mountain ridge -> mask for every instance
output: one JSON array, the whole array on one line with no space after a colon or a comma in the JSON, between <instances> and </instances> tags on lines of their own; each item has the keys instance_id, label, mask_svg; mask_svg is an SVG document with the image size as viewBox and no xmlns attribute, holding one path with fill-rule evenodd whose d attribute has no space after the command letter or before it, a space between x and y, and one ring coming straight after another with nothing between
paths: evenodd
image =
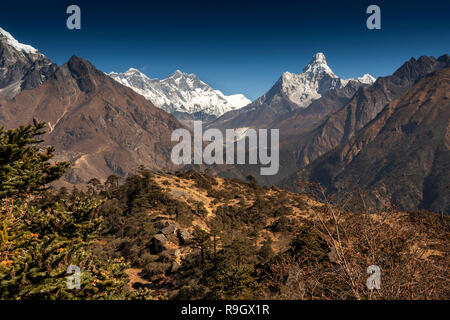
<instances>
[{"instance_id":1,"label":"mountain ridge","mask_svg":"<svg viewBox=\"0 0 450 320\"><path fill-rule=\"evenodd\" d=\"M183 127L175 118L156 107L142 96L113 80L84 59L72 56L67 63L56 69L51 78L38 87L23 91L12 99L0 99L0 125L9 128L29 123L35 118L48 124L49 130L45 137L46 142L56 147L59 152L56 155L58 160L69 160L73 163L64 179L73 184L85 183L93 177L104 179L113 174L123 177L135 171L141 165L154 169L172 168L170 157L171 143L170 138L173 130Z\"/></svg>"},{"instance_id":2,"label":"mountain ridge","mask_svg":"<svg viewBox=\"0 0 450 320\"><path fill-rule=\"evenodd\" d=\"M150 78L135 68L131 68L123 73L110 72L108 75L117 81L133 89L151 101L166 112L174 114L179 113L192 115L198 113L216 117L231 110L236 110L252 102L241 94L226 96L221 91L213 89L201 80L194 74L188 74L177 70L168 77L161 80Z\"/></svg>"},{"instance_id":3,"label":"mountain ridge","mask_svg":"<svg viewBox=\"0 0 450 320\"><path fill-rule=\"evenodd\" d=\"M301 73L297 74L289 72L284 72L271 88L263 95L248 105L238 110L226 113L207 126L211 128L217 128L222 130L234 128L253 127L266 128L280 116L294 112L300 109L307 109L311 103L319 99L329 91L342 89L348 86L363 86L370 85L375 79L371 76L367 74L359 78L361 80L349 79L342 79L335 75L328 65L324 54L320 52L314 55L310 61L303 69Z\"/></svg>"},{"instance_id":4,"label":"mountain ridge","mask_svg":"<svg viewBox=\"0 0 450 320\"><path fill-rule=\"evenodd\" d=\"M312 102L308 108L299 108L293 111L278 115L269 123L268 128L280 129L280 172L274 176L260 176L258 172L258 165L250 166L237 166L230 168L218 166L214 168L217 174L229 177L242 179L251 174L263 185L280 185L291 188L295 186L295 179L288 180L290 176L294 176L296 171L300 170L321 156L332 150L352 137L373 119L382 110L384 106L411 86L419 79L436 70L450 65L448 55L443 55L437 59L430 57L413 58L406 62L395 71L393 75L379 78L372 86L347 84L344 88L330 90L320 98ZM249 121L255 121L255 117L249 117ZM267 126L267 115L263 120ZM234 118L230 118L227 122L232 122ZM216 121L209 125L213 127ZM233 122L229 126L234 127Z\"/></svg>"},{"instance_id":5,"label":"mountain ridge","mask_svg":"<svg viewBox=\"0 0 450 320\"><path fill-rule=\"evenodd\" d=\"M436 212L450 213L450 186L449 166L450 160L450 68L444 68L426 75L400 96L389 104L355 136L328 153L314 161L295 176L319 183L327 187L329 193L335 193L342 189L349 188L349 184L356 185L363 190L368 191L368 203L375 207L384 208L393 205L403 210L431 209Z\"/></svg>"},{"instance_id":6,"label":"mountain ridge","mask_svg":"<svg viewBox=\"0 0 450 320\"><path fill-rule=\"evenodd\" d=\"M20 91L34 88L45 82L56 69L57 65L34 48L28 45L23 44L19 42L8 32L0 27L0 96L7 98L12 98L17 95Z\"/></svg>"}]
</instances>

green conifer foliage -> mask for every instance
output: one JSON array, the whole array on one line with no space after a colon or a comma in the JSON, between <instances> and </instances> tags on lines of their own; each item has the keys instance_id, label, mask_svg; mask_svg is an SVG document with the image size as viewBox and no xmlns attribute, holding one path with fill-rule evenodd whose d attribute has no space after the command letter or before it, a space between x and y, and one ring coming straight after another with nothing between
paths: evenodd
<instances>
[{"instance_id":1,"label":"green conifer foliage","mask_svg":"<svg viewBox=\"0 0 450 320\"><path fill-rule=\"evenodd\" d=\"M128 281L124 271L127 266L121 258L110 261L101 261L90 252L90 245L97 235L102 219L94 216L100 203L90 199L86 200L76 199L72 201L65 201L43 211L35 207L24 205L17 206L10 200L3 201L0 213L1 218L10 236L8 242L0 242L0 299L122 299L131 295L124 290ZM71 265L77 265L81 270L81 282L80 289L70 289L67 285L67 268Z\"/></svg>"},{"instance_id":2,"label":"green conifer foliage","mask_svg":"<svg viewBox=\"0 0 450 320\"><path fill-rule=\"evenodd\" d=\"M50 161L54 155L54 147L48 147L42 152L39 144L43 141L36 138L46 133L44 132L45 123L37 123L35 120L32 125L22 126L18 128L4 131L0 126L0 198L11 197L16 197L43 191L47 188L48 183L55 181L62 176L69 165L67 162L56 163L52 164Z\"/></svg>"},{"instance_id":3,"label":"green conifer foliage","mask_svg":"<svg viewBox=\"0 0 450 320\"><path fill-rule=\"evenodd\" d=\"M101 259L92 253L92 244L97 238L102 225L102 218L98 216L98 210L102 202L88 197L81 198L77 196L69 199L57 199L50 205L43 205L38 201L30 201L44 196L48 184L62 176L69 164L65 162L51 164L54 149L49 147L41 153L38 145L42 141L35 138L43 133L44 124L33 122L35 124L6 131L0 128L0 299L106 299L151 298L148 292L128 290L128 277L124 271L128 267L123 258L109 259ZM80 289L68 285L68 267L72 265L80 267Z\"/></svg>"}]
</instances>

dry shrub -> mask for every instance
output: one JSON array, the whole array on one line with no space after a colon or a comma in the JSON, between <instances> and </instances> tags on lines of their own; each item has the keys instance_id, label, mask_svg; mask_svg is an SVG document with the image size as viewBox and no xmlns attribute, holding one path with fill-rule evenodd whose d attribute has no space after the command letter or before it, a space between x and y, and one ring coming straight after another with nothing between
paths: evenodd
<instances>
[{"instance_id":1,"label":"dry shrub","mask_svg":"<svg viewBox=\"0 0 450 320\"><path fill-rule=\"evenodd\" d=\"M315 227L327 243L332 252L331 267L323 262L315 266L322 272L310 274L319 285L322 298L333 299L448 299L450 276L448 269L449 263L449 251L446 243L449 237L449 218L428 212L416 213L406 213L393 210L380 212L372 211L364 205L364 193L356 192L342 196L343 201L329 200L321 189L319 194L324 205L320 210L315 210L312 219ZM369 290L365 284L368 278L367 269L371 264L381 267L381 290ZM312 292L309 297L314 297Z\"/></svg>"}]
</instances>

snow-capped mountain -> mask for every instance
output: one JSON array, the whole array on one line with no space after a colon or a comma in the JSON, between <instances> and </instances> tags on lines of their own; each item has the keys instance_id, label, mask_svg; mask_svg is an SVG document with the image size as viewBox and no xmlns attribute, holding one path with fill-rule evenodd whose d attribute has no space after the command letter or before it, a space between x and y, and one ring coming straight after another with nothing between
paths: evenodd
<instances>
[{"instance_id":1,"label":"snow-capped mountain","mask_svg":"<svg viewBox=\"0 0 450 320\"><path fill-rule=\"evenodd\" d=\"M369 84L369 85L373 84L376 80L374 77L369 74L367 74L363 75L363 76L356 79L358 81L365 84Z\"/></svg>"},{"instance_id":2,"label":"snow-capped mountain","mask_svg":"<svg viewBox=\"0 0 450 320\"><path fill-rule=\"evenodd\" d=\"M201 113L217 117L229 111L239 109L252 102L241 94L237 94L229 96L224 95L221 91L213 89L201 80L194 74L190 74L184 73L178 70L167 78L162 80L156 79L151 79L137 69L131 68L123 73L118 73L112 72L108 75L118 82L131 88L152 102L153 104L170 113L179 113L194 114Z\"/></svg>"},{"instance_id":3,"label":"snow-capped mountain","mask_svg":"<svg viewBox=\"0 0 450 320\"><path fill-rule=\"evenodd\" d=\"M295 118L298 113L304 111L309 114L318 114L322 117L329 112L343 106L361 87L368 87L376 81L371 75L367 74L357 79L342 79L335 74L327 64L326 59L323 53L316 53L310 61L299 74L288 72L284 72L271 88L270 90L247 106L234 112L228 112L209 124L208 128L218 128L222 130L236 128L266 128L271 127L278 128L284 124L278 123L290 115ZM311 119L309 116L305 117L301 116L300 119ZM301 126L306 125L302 122ZM297 127L296 123L293 127Z\"/></svg>"},{"instance_id":4,"label":"snow-capped mountain","mask_svg":"<svg viewBox=\"0 0 450 320\"><path fill-rule=\"evenodd\" d=\"M368 74L356 79L342 79L333 73L331 69L327 64L326 59L324 54L319 52L315 54L309 64L304 67L302 73L298 74L287 72L283 73L280 78L271 90L261 97L256 100L256 104L270 104L279 102L286 99L290 102L299 107L308 107L312 101L320 98L325 93L332 89L337 89L345 87L350 81L366 84L374 84L375 78Z\"/></svg>"},{"instance_id":5,"label":"snow-capped mountain","mask_svg":"<svg viewBox=\"0 0 450 320\"><path fill-rule=\"evenodd\" d=\"M0 27L0 95L7 98L11 98L18 94L22 89L31 89L43 83L48 77L58 67L36 49L29 45L23 44L18 41L8 32Z\"/></svg>"},{"instance_id":6,"label":"snow-capped mountain","mask_svg":"<svg viewBox=\"0 0 450 320\"><path fill-rule=\"evenodd\" d=\"M9 45L18 51L30 54L38 54L38 50L29 45L23 44L19 42L8 32L0 27L0 36L2 39L2 41L4 41Z\"/></svg>"}]
</instances>

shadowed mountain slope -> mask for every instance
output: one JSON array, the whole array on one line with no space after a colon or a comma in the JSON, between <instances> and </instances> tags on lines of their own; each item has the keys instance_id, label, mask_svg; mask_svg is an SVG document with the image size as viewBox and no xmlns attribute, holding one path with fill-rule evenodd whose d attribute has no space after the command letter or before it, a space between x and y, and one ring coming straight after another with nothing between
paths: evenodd
<instances>
[{"instance_id":1,"label":"shadowed mountain slope","mask_svg":"<svg viewBox=\"0 0 450 320\"><path fill-rule=\"evenodd\" d=\"M393 204L405 210L422 209L429 209L439 212L450 212L450 80L450 67L424 77L398 98L386 106L379 115L355 136L331 152L315 161L298 175L290 179L291 184L297 177L318 182L327 187L329 192L334 193L342 189L357 187L368 192L370 203L379 208Z\"/></svg>"},{"instance_id":2,"label":"shadowed mountain slope","mask_svg":"<svg viewBox=\"0 0 450 320\"><path fill-rule=\"evenodd\" d=\"M11 98L18 94L22 90L35 88L47 80L50 75L57 69L57 65L55 64L34 48L28 45L21 44L6 31L0 28L0 96Z\"/></svg>"}]
</instances>

